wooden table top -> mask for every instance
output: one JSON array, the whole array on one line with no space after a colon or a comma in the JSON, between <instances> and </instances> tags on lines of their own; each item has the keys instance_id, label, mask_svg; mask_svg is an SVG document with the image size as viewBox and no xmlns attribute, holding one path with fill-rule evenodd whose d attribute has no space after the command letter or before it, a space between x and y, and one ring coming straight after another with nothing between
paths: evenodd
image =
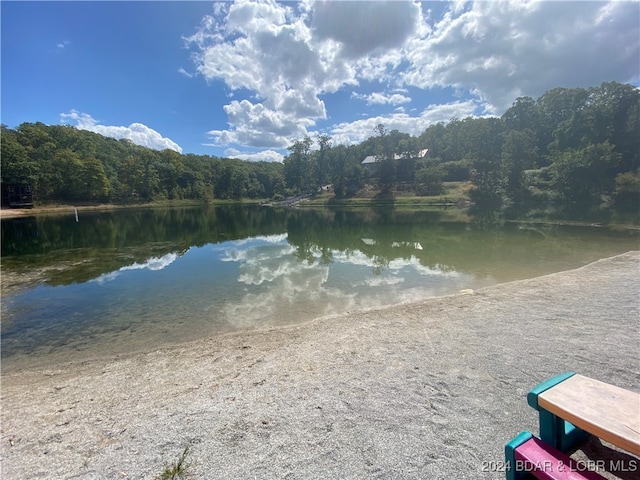
<instances>
[{"instance_id":1,"label":"wooden table top","mask_svg":"<svg viewBox=\"0 0 640 480\"><path fill-rule=\"evenodd\" d=\"M539 395L538 404L546 410L582 429L602 439L627 451L640 456L640 395L622 388L576 374Z\"/></svg>"}]
</instances>

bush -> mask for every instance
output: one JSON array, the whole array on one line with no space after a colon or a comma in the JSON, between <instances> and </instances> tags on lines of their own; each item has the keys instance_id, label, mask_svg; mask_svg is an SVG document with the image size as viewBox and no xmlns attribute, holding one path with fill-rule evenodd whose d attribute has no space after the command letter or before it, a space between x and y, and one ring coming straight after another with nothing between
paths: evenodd
<instances>
[{"instance_id":1,"label":"bush","mask_svg":"<svg viewBox=\"0 0 640 480\"><path fill-rule=\"evenodd\" d=\"M417 195L428 196L441 195L444 191L443 180L445 173L443 169L439 166L431 166L422 168L415 173L415 188Z\"/></svg>"}]
</instances>

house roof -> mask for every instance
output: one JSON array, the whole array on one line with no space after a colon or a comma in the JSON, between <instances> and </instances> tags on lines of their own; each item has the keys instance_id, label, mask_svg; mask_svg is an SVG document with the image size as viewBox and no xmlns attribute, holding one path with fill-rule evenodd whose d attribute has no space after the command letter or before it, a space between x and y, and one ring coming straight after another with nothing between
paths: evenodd
<instances>
[{"instance_id":1,"label":"house roof","mask_svg":"<svg viewBox=\"0 0 640 480\"><path fill-rule=\"evenodd\" d=\"M369 155L360 163L363 165L369 165L374 164L377 162L376 157L375 155ZM418 152L418 154L416 158L422 158L426 156L429 150L430 149L423 149ZM399 159L405 158L401 155L396 154L395 157L396 160L401 160Z\"/></svg>"}]
</instances>

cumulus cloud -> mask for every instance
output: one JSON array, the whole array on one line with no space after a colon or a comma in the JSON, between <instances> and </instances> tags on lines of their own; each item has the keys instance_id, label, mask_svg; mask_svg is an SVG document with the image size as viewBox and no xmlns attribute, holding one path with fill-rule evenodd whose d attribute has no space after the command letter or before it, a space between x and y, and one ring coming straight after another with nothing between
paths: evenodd
<instances>
[{"instance_id":1,"label":"cumulus cloud","mask_svg":"<svg viewBox=\"0 0 640 480\"><path fill-rule=\"evenodd\" d=\"M218 9L218 15L206 17L195 34L185 38L187 44L195 48L196 71L210 81L221 80L230 91L248 90L254 94L240 100L234 100L224 107L230 128L208 132L218 145L235 144L266 148L286 148L292 140L304 136L308 128L327 116L325 104L320 97L321 93L334 91L346 83L355 83L354 76L347 62L337 59L337 50L328 43L319 46L314 42L304 11L273 2L260 3L240 1Z\"/></svg>"},{"instance_id":2,"label":"cumulus cloud","mask_svg":"<svg viewBox=\"0 0 640 480\"><path fill-rule=\"evenodd\" d=\"M447 122L453 118L464 118L474 115L479 105L472 100L442 104L430 105L417 116L401 112L382 116L375 116L350 122L339 123L332 127L330 134L336 144L352 145L360 143L374 135L374 128L381 123L389 130L395 129L411 135L418 136L429 126L439 122Z\"/></svg>"},{"instance_id":3,"label":"cumulus cloud","mask_svg":"<svg viewBox=\"0 0 640 480\"><path fill-rule=\"evenodd\" d=\"M378 104L384 104L399 105L405 103L411 102L411 98L401 94L396 93L390 94L386 94L382 92L373 92L369 94L359 94L353 91L351 97L352 98L363 100L369 105Z\"/></svg>"},{"instance_id":4,"label":"cumulus cloud","mask_svg":"<svg viewBox=\"0 0 640 480\"><path fill-rule=\"evenodd\" d=\"M182 153L182 149L179 145L168 138L164 137L158 132L141 123L132 123L128 127L122 126L113 126L101 125L91 115L73 110L69 112L60 114L60 121L64 123L75 123L76 128L91 131L106 136L118 139L127 139L135 144L157 150L170 149Z\"/></svg>"},{"instance_id":5,"label":"cumulus cloud","mask_svg":"<svg viewBox=\"0 0 640 480\"><path fill-rule=\"evenodd\" d=\"M368 2L364 5L359 2L319 2L315 3L312 14L311 27L315 35L321 40L333 39L340 44L340 54L350 59L360 58L368 54L374 54L401 47L416 31L420 14L420 5L413 2L382 1Z\"/></svg>"},{"instance_id":6,"label":"cumulus cloud","mask_svg":"<svg viewBox=\"0 0 640 480\"><path fill-rule=\"evenodd\" d=\"M282 162L284 158L283 154L273 150L264 150L254 153L247 152L243 152L234 148L229 148L224 151L224 156L228 158L233 158L250 161L278 162Z\"/></svg>"},{"instance_id":7,"label":"cumulus cloud","mask_svg":"<svg viewBox=\"0 0 640 480\"><path fill-rule=\"evenodd\" d=\"M252 2L243 1L215 4L214 13L205 17L193 35L184 38L195 60L195 72L210 82L222 82L234 99L224 107L229 127L208 132L216 145L239 145L281 150L333 116L326 108L332 94L349 89L354 99L363 100L370 108L389 108L383 115L378 110L373 118L335 125L332 132L341 139L364 139L371 135L371 125L379 124L417 135L432 122L470 115L502 114L519 95L538 96L550 88L599 85L603 81L637 82L640 78L640 5L636 2L552 2L546 1L456 2L434 6L411 1L322 2L309 0L300 3ZM436 89L451 88L460 93L460 101L425 108L422 102ZM372 92L366 86L375 82L390 90ZM411 97L397 92L413 86Z\"/></svg>"},{"instance_id":8,"label":"cumulus cloud","mask_svg":"<svg viewBox=\"0 0 640 480\"><path fill-rule=\"evenodd\" d=\"M286 109L279 109L269 108L261 103L253 103L248 100L244 99L240 101L234 100L229 104L225 105L224 109L228 116L229 124L235 128L228 130L212 130L208 133L216 143L223 145L236 144L268 148L281 148L290 144L289 139L303 136L306 132L304 127L314 123L304 114L298 122L293 121L299 117L289 114Z\"/></svg>"},{"instance_id":9,"label":"cumulus cloud","mask_svg":"<svg viewBox=\"0 0 640 480\"><path fill-rule=\"evenodd\" d=\"M452 86L466 90L487 103L490 111L500 114L519 96L539 96L547 90L559 86L571 87L596 85L604 81L638 81L640 72L640 32L639 21L640 9L637 2L561 2L535 1L489 2L480 1L451 8L433 27L433 34L423 38L415 37L409 42L406 58L412 65L400 74L406 84L422 88L437 86Z\"/></svg>"}]
</instances>

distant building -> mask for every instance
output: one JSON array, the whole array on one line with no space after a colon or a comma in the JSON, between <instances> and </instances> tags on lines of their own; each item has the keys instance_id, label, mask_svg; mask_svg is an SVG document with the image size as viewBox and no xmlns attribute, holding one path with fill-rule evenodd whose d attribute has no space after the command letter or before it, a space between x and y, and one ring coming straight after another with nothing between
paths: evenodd
<instances>
[{"instance_id":1,"label":"distant building","mask_svg":"<svg viewBox=\"0 0 640 480\"><path fill-rule=\"evenodd\" d=\"M378 162L375 155L368 155L360 164L367 170L370 175L376 175L378 166L377 164ZM415 159L420 159L426 157L428 153L429 149L427 148L419 151ZM406 158L400 154L395 154L395 160L402 160Z\"/></svg>"},{"instance_id":2,"label":"distant building","mask_svg":"<svg viewBox=\"0 0 640 480\"><path fill-rule=\"evenodd\" d=\"M370 175L374 175L377 171L377 160L375 156L373 155L368 155L361 163L361 165L367 170Z\"/></svg>"},{"instance_id":3,"label":"distant building","mask_svg":"<svg viewBox=\"0 0 640 480\"><path fill-rule=\"evenodd\" d=\"M33 194L31 184L1 184L2 202L2 207L17 208L33 208Z\"/></svg>"}]
</instances>

